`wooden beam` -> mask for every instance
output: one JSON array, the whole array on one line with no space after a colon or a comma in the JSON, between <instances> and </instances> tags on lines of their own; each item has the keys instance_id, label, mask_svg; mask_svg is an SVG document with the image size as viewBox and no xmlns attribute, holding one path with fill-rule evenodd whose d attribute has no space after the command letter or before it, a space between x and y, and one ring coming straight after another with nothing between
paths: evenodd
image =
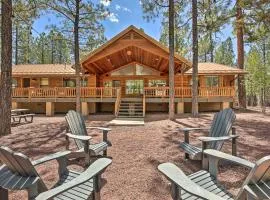
<instances>
[{"instance_id":1,"label":"wooden beam","mask_svg":"<svg viewBox=\"0 0 270 200\"><path fill-rule=\"evenodd\" d=\"M164 71L165 68L166 70L166 66L170 65L169 64L169 60L165 60L165 63L164 61L163 65L160 66L159 71L165 72ZM168 68L169 67L167 67L167 68Z\"/></svg>"},{"instance_id":2,"label":"wooden beam","mask_svg":"<svg viewBox=\"0 0 270 200\"><path fill-rule=\"evenodd\" d=\"M126 48L130 46L131 46L129 42L126 42L131 40L129 40L120 40L118 41L104 49L102 52L100 52L92 57L84 61L82 64L83 65L93 62L94 62L103 58L111 55L112 54L117 53L117 52Z\"/></svg>"},{"instance_id":3,"label":"wooden beam","mask_svg":"<svg viewBox=\"0 0 270 200\"><path fill-rule=\"evenodd\" d=\"M104 73L105 72L104 69L103 69L100 67L98 67L100 66L95 63L93 63L91 64L95 66L94 67L98 69L101 73Z\"/></svg>"}]
</instances>

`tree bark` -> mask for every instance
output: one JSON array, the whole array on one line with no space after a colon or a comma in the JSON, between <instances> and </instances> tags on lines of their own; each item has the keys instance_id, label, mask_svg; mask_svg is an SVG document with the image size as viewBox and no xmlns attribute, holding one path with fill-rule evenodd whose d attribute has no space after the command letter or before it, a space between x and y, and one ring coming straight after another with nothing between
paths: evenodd
<instances>
[{"instance_id":1,"label":"tree bark","mask_svg":"<svg viewBox=\"0 0 270 200\"><path fill-rule=\"evenodd\" d=\"M170 120L174 120L175 116L175 112L174 93L174 0L169 0L169 53L170 51L169 60L169 118Z\"/></svg>"},{"instance_id":2,"label":"tree bark","mask_svg":"<svg viewBox=\"0 0 270 200\"><path fill-rule=\"evenodd\" d=\"M237 64L239 69L244 69L244 47L243 28L244 23L243 20L243 15L241 5L241 0L237 0L237 11L236 20L237 38ZM239 75L238 78L238 90L239 106L242 108L246 109L246 95L245 80L243 75Z\"/></svg>"},{"instance_id":3,"label":"tree bark","mask_svg":"<svg viewBox=\"0 0 270 200\"><path fill-rule=\"evenodd\" d=\"M15 37L16 37L15 40L15 64L18 65L18 34L19 36L18 31L19 31L18 28L18 24L16 24Z\"/></svg>"},{"instance_id":4,"label":"tree bark","mask_svg":"<svg viewBox=\"0 0 270 200\"><path fill-rule=\"evenodd\" d=\"M54 53L55 47L54 42L55 42L53 37L51 40L51 64L54 64Z\"/></svg>"},{"instance_id":5,"label":"tree bark","mask_svg":"<svg viewBox=\"0 0 270 200\"><path fill-rule=\"evenodd\" d=\"M265 39L263 39L263 43L262 47L263 53L263 76L261 92L261 109L262 113L266 113L265 97L266 83L266 76L267 72L266 63L266 43Z\"/></svg>"},{"instance_id":6,"label":"tree bark","mask_svg":"<svg viewBox=\"0 0 270 200\"><path fill-rule=\"evenodd\" d=\"M74 50L75 63L76 81L76 110L77 112L81 112L81 106L80 89L80 76L81 68L80 64L79 43L79 22L80 0L76 0L76 11L75 15L74 32L74 45L75 43Z\"/></svg>"},{"instance_id":7,"label":"tree bark","mask_svg":"<svg viewBox=\"0 0 270 200\"><path fill-rule=\"evenodd\" d=\"M209 39L210 45L210 60L213 64L214 60L214 48L213 41L214 43L213 39L213 37L212 33L213 35L212 31L210 31L210 35Z\"/></svg>"},{"instance_id":8,"label":"tree bark","mask_svg":"<svg viewBox=\"0 0 270 200\"><path fill-rule=\"evenodd\" d=\"M192 47L193 53L193 61L192 68L193 66L192 77L192 116L194 117L198 117L198 75L198 38L197 19L198 14L197 9L197 0L192 0L192 39L193 43Z\"/></svg>"},{"instance_id":9,"label":"tree bark","mask_svg":"<svg viewBox=\"0 0 270 200\"><path fill-rule=\"evenodd\" d=\"M12 99L11 95L12 89L12 0L6 0L2 1L1 10L2 17L1 22L1 41L2 39L1 46L1 77L0 98L0 136L6 135L11 133L11 105Z\"/></svg>"}]
</instances>

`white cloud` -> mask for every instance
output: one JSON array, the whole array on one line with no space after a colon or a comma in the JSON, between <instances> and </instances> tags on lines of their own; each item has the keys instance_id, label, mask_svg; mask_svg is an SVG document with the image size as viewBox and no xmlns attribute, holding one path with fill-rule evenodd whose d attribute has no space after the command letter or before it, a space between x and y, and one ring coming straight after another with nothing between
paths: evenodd
<instances>
[{"instance_id":1,"label":"white cloud","mask_svg":"<svg viewBox=\"0 0 270 200\"><path fill-rule=\"evenodd\" d=\"M109 13L107 17L111 22L118 23L119 22L118 15L114 13Z\"/></svg>"},{"instance_id":2,"label":"white cloud","mask_svg":"<svg viewBox=\"0 0 270 200\"><path fill-rule=\"evenodd\" d=\"M115 7L116 10L118 11L122 10L121 11L132 13L132 12L129 8L121 6L118 4L116 4Z\"/></svg>"},{"instance_id":3,"label":"white cloud","mask_svg":"<svg viewBox=\"0 0 270 200\"><path fill-rule=\"evenodd\" d=\"M110 0L100 0L100 3L107 7L108 6L112 3L111 2Z\"/></svg>"},{"instance_id":4,"label":"white cloud","mask_svg":"<svg viewBox=\"0 0 270 200\"><path fill-rule=\"evenodd\" d=\"M123 10L127 12L130 12L131 14L131 10L129 8L123 7Z\"/></svg>"},{"instance_id":5,"label":"white cloud","mask_svg":"<svg viewBox=\"0 0 270 200\"><path fill-rule=\"evenodd\" d=\"M142 1L140 0L139 0L139 4L142 5Z\"/></svg>"},{"instance_id":6,"label":"white cloud","mask_svg":"<svg viewBox=\"0 0 270 200\"><path fill-rule=\"evenodd\" d=\"M116 4L115 8L117 11L121 9L121 6L117 4Z\"/></svg>"}]
</instances>

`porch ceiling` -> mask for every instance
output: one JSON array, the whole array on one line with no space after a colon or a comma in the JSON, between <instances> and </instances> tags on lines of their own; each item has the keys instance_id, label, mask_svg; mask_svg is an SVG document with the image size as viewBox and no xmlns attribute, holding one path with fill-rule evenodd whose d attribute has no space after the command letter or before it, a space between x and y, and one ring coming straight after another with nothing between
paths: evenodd
<instances>
[{"instance_id":1,"label":"porch ceiling","mask_svg":"<svg viewBox=\"0 0 270 200\"><path fill-rule=\"evenodd\" d=\"M136 28L132 26L122 32L86 57L81 63L83 68L90 73L97 74L104 74L117 69L130 63L134 63L135 62L150 67L163 73L168 73L169 67L169 53L168 49L152 38ZM182 71L185 71L191 68L191 63L185 59L176 54L175 57L175 73L178 73Z\"/></svg>"}]
</instances>

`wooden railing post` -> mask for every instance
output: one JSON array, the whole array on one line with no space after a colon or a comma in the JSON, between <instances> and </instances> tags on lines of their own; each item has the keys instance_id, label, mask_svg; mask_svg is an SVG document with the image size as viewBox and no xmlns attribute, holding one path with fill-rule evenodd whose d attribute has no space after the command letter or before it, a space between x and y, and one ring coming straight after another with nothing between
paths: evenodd
<instances>
[{"instance_id":1,"label":"wooden railing post","mask_svg":"<svg viewBox=\"0 0 270 200\"><path fill-rule=\"evenodd\" d=\"M145 94L145 90L143 90L143 117L145 117L146 105L146 99ZM165 91L166 91L166 90L165 89Z\"/></svg>"},{"instance_id":2,"label":"wooden railing post","mask_svg":"<svg viewBox=\"0 0 270 200\"><path fill-rule=\"evenodd\" d=\"M117 90L117 95L115 105L115 115L117 118L118 114L121 101L121 90L119 87Z\"/></svg>"}]
</instances>

